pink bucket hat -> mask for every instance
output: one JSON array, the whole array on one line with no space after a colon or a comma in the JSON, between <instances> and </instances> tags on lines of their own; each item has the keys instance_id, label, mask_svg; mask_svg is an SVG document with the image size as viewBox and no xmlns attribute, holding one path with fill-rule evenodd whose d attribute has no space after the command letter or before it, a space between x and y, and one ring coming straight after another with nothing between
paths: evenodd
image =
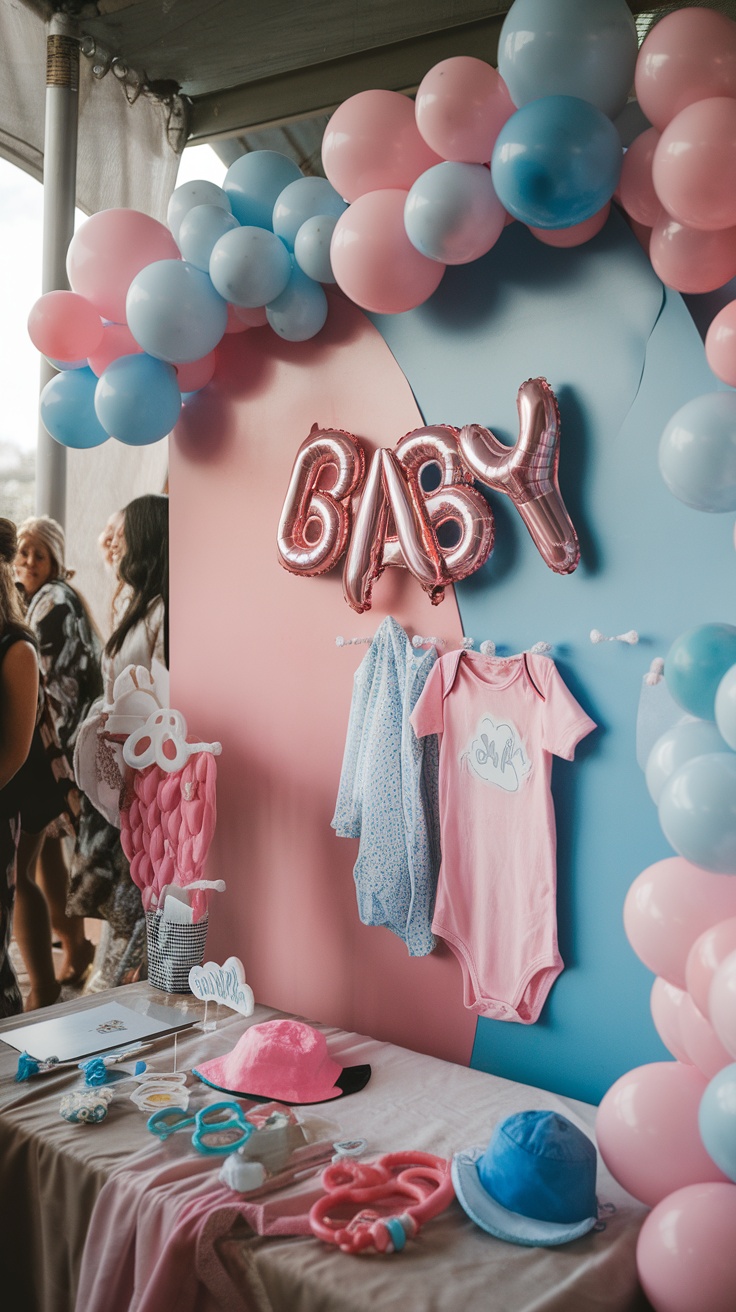
<instances>
[{"instance_id":1,"label":"pink bucket hat","mask_svg":"<svg viewBox=\"0 0 736 1312\"><path fill-rule=\"evenodd\" d=\"M304 1022L282 1019L253 1025L247 1029L231 1052L194 1068L193 1073L206 1084L222 1092L256 1100L271 1100L302 1105L330 1101L365 1088L372 1070L369 1064L343 1067L329 1056L325 1036Z\"/></svg>"}]
</instances>

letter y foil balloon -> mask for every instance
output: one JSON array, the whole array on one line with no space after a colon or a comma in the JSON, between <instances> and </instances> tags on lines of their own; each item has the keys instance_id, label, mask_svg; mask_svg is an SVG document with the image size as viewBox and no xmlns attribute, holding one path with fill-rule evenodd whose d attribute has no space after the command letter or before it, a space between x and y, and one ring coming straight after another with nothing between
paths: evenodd
<instances>
[{"instance_id":1,"label":"letter y foil balloon","mask_svg":"<svg viewBox=\"0 0 736 1312\"><path fill-rule=\"evenodd\" d=\"M477 479L486 486L509 496L518 510L546 564L557 573L572 573L579 563L580 549L576 532L562 498L558 481L560 419L556 396L544 378L534 378L523 383L518 391L519 436L515 445L510 449L490 431L478 425L467 425L459 433L458 442L463 458Z\"/></svg>"},{"instance_id":2,"label":"letter y foil balloon","mask_svg":"<svg viewBox=\"0 0 736 1312\"><path fill-rule=\"evenodd\" d=\"M298 450L278 530L278 553L280 563L290 572L306 575L322 574L333 568L345 550L350 528L352 494L362 483L365 465L363 448L352 434L336 430L321 430L315 425Z\"/></svg>"}]
</instances>

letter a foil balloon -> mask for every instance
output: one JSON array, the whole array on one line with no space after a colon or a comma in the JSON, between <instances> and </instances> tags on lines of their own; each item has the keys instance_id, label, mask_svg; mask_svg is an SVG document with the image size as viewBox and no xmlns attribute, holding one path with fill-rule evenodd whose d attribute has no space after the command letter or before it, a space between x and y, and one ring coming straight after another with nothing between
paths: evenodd
<instances>
[{"instance_id":1,"label":"letter a foil balloon","mask_svg":"<svg viewBox=\"0 0 736 1312\"><path fill-rule=\"evenodd\" d=\"M360 485L364 476L365 459L363 449L355 437L343 431L322 430L315 425L298 450L280 521L277 538L279 562L290 572L311 576L324 573L333 568L345 550L351 522L351 495ZM330 472L333 480L328 487L320 486Z\"/></svg>"},{"instance_id":2,"label":"letter a foil balloon","mask_svg":"<svg viewBox=\"0 0 736 1312\"><path fill-rule=\"evenodd\" d=\"M360 613L370 608L372 587L386 566L402 566L411 570L434 604L442 602L445 586L468 576L484 564L493 548L494 519L486 499L472 487L472 474L465 468L457 446L457 431L443 425L414 430L400 440L394 452L386 451L375 453L356 518L344 572L344 593L349 605ZM430 492L422 486L422 474L430 467L439 470L440 484ZM455 540L451 546L442 545L438 532L445 523L455 525ZM388 533L389 519L393 522L393 532Z\"/></svg>"},{"instance_id":3,"label":"letter a foil balloon","mask_svg":"<svg viewBox=\"0 0 736 1312\"><path fill-rule=\"evenodd\" d=\"M516 507L545 563L556 572L564 574L573 572L579 563L580 551L577 535L561 494L558 482L560 419L556 396L544 378L534 378L522 384L518 392L519 436L514 447L508 448L490 431L478 425L467 425L459 433L458 444L464 460L477 479L490 488L508 495Z\"/></svg>"}]
</instances>

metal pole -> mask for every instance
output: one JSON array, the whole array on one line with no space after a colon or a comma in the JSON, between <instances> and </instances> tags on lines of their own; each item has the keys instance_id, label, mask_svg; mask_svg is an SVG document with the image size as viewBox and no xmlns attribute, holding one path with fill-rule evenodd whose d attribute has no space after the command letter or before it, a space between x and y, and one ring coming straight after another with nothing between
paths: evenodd
<instances>
[{"instance_id":1,"label":"metal pole","mask_svg":"<svg viewBox=\"0 0 736 1312\"><path fill-rule=\"evenodd\" d=\"M66 273L66 252L74 230L76 183L78 94L79 72L79 43L73 23L64 14L56 14L49 22L47 41L43 199L42 292L68 288ZM39 421L36 474L36 508L38 514L49 514L63 525L66 517L66 448L53 440ZM43 359L39 375L41 390L56 371Z\"/></svg>"}]
</instances>

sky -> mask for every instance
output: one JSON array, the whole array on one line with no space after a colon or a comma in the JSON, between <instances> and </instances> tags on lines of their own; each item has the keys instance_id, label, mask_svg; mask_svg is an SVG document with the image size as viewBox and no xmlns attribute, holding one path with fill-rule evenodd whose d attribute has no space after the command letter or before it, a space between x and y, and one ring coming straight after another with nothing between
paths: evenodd
<instances>
[{"instance_id":1,"label":"sky","mask_svg":"<svg viewBox=\"0 0 736 1312\"><path fill-rule=\"evenodd\" d=\"M42 185L19 168L0 158L0 444L11 443L26 450L35 449L38 425L39 355L28 338L26 325L30 310L41 293L42 227ZM227 170L209 146L198 146L184 150L176 183L204 177L220 186ZM77 223L83 223L85 216L78 212Z\"/></svg>"}]
</instances>

